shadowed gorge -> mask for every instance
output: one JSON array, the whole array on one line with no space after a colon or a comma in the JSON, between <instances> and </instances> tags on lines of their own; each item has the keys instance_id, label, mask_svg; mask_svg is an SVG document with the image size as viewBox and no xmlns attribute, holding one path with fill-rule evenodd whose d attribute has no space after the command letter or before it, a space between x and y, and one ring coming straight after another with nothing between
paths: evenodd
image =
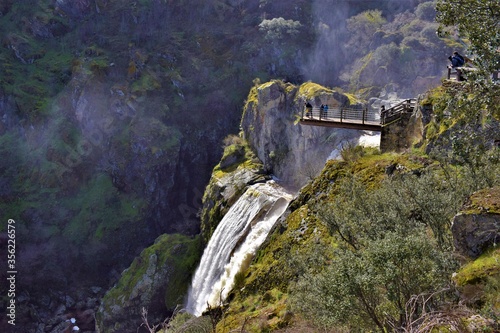
<instances>
[{"instance_id":1,"label":"shadowed gorge","mask_svg":"<svg viewBox=\"0 0 500 333\"><path fill-rule=\"evenodd\" d=\"M71 331L76 325L81 332L181 332L189 320L209 331L277 331L297 327L328 327L334 330L383 329L405 324L398 318L410 293L426 292L451 280L445 276L457 272L460 293L481 295L460 300L485 318L498 318L496 286L471 260L458 263L448 257L452 247L468 258L474 253L496 279L496 216L496 204L473 197L474 190L496 199L498 128L498 81L493 82L490 75L498 69L498 5L488 0L486 14L480 0L467 0L465 6L477 6L475 13L489 28L487 32L475 27L473 19L449 17L449 1L265 0L7 0L0 3L0 213L1 279L7 281L9 266L17 269L14 296L2 291L0 305L4 310L15 299L15 328L4 314L0 323L0 332L55 333ZM230 275L235 287L223 287L225 295L211 303L208 313L195 319L181 310L204 249L231 210L243 203L247 190L274 181L296 196L277 221L272 221L241 267ZM359 328L341 320L358 311L356 292L341 294L351 302L344 312L324 306L339 319L333 323L315 309L296 303L316 294L304 280L344 282L331 267L347 262L378 269L372 262L393 255L391 244L409 243L399 252L407 266L422 259L422 272L397 271L406 274L433 272L426 281L403 292L392 288L390 297L381 290L367 312L359 315ZM329 129L299 124L305 103L330 105L330 109L372 110L376 121L382 106L389 108L403 99L416 99L415 108L405 119L405 125L382 133L383 151L358 145L373 134L349 129ZM372 215L358 215L349 209L338 212L330 203L346 204L350 193L358 193L348 204L358 208L360 197L372 211L377 210L376 199L396 196L407 199L404 206L390 206L402 215L393 229ZM474 60L465 83L445 80L449 55L456 50ZM435 206L420 206L406 196L405 184L426 193L424 186L441 189L439 193L427 192L439 199ZM394 180L401 192L391 194L384 184ZM379 275L372 278L403 284L410 282ZM380 284L362 285L359 290L384 289ZM396 233L404 229L401 221L411 221L406 235ZM15 253L4 252L12 242L15 235ZM381 210L380 215L388 219L396 212ZM456 219L454 240L448 224ZM165 318L177 319L167 331ZM466 27L460 34L449 26ZM353 189L342 183L352 178ZM344 270L357 274L354 266ZM258 204L267 208L269 199ZM469 242L468 233L478 236Z\"/></svg>"}]
</instances>

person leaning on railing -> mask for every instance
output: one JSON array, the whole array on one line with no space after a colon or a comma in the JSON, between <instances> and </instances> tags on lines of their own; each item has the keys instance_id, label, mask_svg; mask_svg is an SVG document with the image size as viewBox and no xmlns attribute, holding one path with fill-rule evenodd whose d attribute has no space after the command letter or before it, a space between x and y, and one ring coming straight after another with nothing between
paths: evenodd
<instances>
[{"instance_id":1,"label":"person leaning on railing","mask_svg":"<svg viewBox=\"0 0 500 333\"><path fill-rule=\"evenodd\" d=\"M453 51L453 56L449 56L448 58L451 62L451 68L455 69L457 72L457 81L463 81L465 80L462 74L462 72L461 67L465 65L465 60L463 56L461 55L456 51L454 53Z\"/></svg>"}]
</instances>

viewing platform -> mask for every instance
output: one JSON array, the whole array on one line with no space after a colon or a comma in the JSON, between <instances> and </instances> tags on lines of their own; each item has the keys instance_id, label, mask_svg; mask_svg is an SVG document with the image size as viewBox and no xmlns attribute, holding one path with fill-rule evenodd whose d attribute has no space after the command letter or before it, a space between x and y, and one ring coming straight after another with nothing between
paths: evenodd
<instances>
[{"instance_id":1,"label":"viewing platform","mask_svg":"<svg viewBox=\"0 0 500 333\"><path fill-rule=\"evenodd\" d=\"M376 110L369 110L366 108L330 108L325 111L318 107L314 107L311 109L304 108L299 122L304 125L321 126L362 130L378 131L382 131L382 127L399 120L402 114L413 112L416 106L416 99L407 99L386 110L384 109L380 111Z\"/></svg>"}]
</instances>

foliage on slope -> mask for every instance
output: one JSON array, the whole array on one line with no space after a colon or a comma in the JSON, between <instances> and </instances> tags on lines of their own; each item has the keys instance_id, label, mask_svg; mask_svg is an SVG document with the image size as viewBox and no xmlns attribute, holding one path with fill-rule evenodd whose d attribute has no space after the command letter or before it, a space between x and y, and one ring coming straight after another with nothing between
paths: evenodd
<instances>
[{"instance_id":1,"label":"foliage on slope","mask_svg":"<svg viewBox=\"0 0 500 333\"><path fill-rule=\"evenodd\" d=\"M321 175L304 188L290 207L291 213L276 228L248 270L242 273L239 286L229 303L225 319L218 323L218 331L222 332L244 326L247 331L256 332L260 330L276 331L280 327L298 325L306 318L320 327L348 328L352 330L393 329L406 325L407 303L414 295L438 292L449 287L451 274L458 266L453 258L449 222L470 193L489 182L491 172L498 169L498 163L493 160L476 170L486 182L474 185L465 168L453 166L440 164L422 154L375 154L366 152L351 163L330 161ZM438 310L447 302L454 303L454 296L447 293L444 304L436 299L426 305ZM415 319L422 314L421 304L416 301ZM265 298L266 293L284 293L278 298ZM289 312L280 310L285 304ZM493 183L500 182L497 176Z\"/></svg>"},{"instance_id":2,"label":"foliage on slope","mask_svg":"<svg viewBox=\"0 0 500 333\"><path fill-rule=\"evenodd\" d=\"M354 12L341 23L334 18L319 13L319 37L323 44L315 53L317 61L322 63L317 71L318 64L311 66L313 80L322 84L347 86L351 90L362 94L367 99L377 95L381 92L395 92L401 97L409 98L439 84L446 72L447 58L455 48L462 53L465 47L454 35L440 36L435 33L439 26L435 21L435 1L408 1L389 4L389 2L373 5L365 11ZM331 73L333 67L341 75ZM336 49L337 45L342 45L341 49ZM342 8L342 1L338 6Z\"/></svg>"}]
</instances>

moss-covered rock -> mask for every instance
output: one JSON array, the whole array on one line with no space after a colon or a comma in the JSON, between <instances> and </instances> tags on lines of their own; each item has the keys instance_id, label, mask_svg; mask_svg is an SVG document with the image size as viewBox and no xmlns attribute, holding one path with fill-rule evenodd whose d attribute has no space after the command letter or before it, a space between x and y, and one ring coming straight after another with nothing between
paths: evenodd
<instances>
[{"instance_id":1,"label":"moss-covered rock","mask_svg":"<svg viewBox=\"0 0 500 333\"><path fill-rule=\"evenodd\" d=\"M149 321L156 323L161 321L173 311L177 305L182 303L189 286L190 277L199 260L200 250L200 244L199 238L190 238L180 235L169 235L165 234L157 238L154 244L141 252L128 269L124 271L118 283L110 290L105 295L96 317L97 326L100 332L105 333L132 331L141 324L141 308L148 309Z\"/></svg>"},{"instance_id":2,"label":"moss-covered rock","mask_svg":"<svg viewBox=\"0 0 500 333\"><path fill-rule=\"evenodd\" d=\"M246 141L236 136L231 136L226 139L228 145L224 148L224 153L219 164L214 167L209 183L205 189L202 202L203 206L200 216L201 220L202 239L206 244L217 226L231 206L245 191L248 186L257 183L270 179L263 169L263 165L250 149Z\"/></svg>"},{"instance_id":3,"label":"moss-covered rock","mask_svg":"<svg viewBox=\"0 0 500 333\"><path fill-rule=\"evenodd\" d=\"M474 260L469 262L461 267L454 277L454 280L458 286L462 287L467 285L476 283L487 279L487 277L495 276L500 274L500 247L496 247L490 249Z\"/></svg>"},{"instance_id":4,"label":"moss-covered rock","mask_svg":"<svg viewBox=\"0 0 500 333\"><path fill-rule=\"evenodd\" d=\"M487 249L500 241L500 186L488 189L484 189L473 194L470 199L469 203L461 213L454 217L452 227L453 236L456 250L466 256L473 258L477 258Z\"/></svg>"},{"instance_id":5,"label":"moss-covered rock","mask_svg":"<svg viewBox=\"0 0 500 333\"><path fill-rule=\"evenodd\" d=\"M497 319L496 328L498 328L498 320L500 317L500 247L498 246L489 249L476 259L466 263L454 274L453 279L460 294L461 301L469 307L480 309L482 314L490 318ZM480 320L479 324L472 320L468 320L468 326L479 327L487 332L491 331L495 325L494 320L479 317ZM480 331L477 329L470 332Z\"/></svg>"},{"instance_id":6,"label":"moss-covered rock","mask_svg":"<svg viewBox=\"0 0 500 333\"><path fill-rule=\"evenodd\" d=\"M332 108L350 105L349 97L339 92L311 82L307 82L299 86L276 80L253 87L248 97L243 113L241 124L243 136L257 156L263 163L266 171L275 175L284 184L295 190L297 190L317 175L332 152L339 144L341 140L346 140L361 136L361 132L342 129L335 129L297 124L297 120L302 116L305 102L309 102L315 107L325 104Z\"/></svg>"},{"instance_id":7,"label":"moss-covered rock","mask_svg":"<svg viewBox=\"0 0 500 333\"><path fill-rule=\"evenodd\" d=\"M481 190L473 194L470 198L470 203L466 207L466 212L470 214L478 214L485 213L496 214L500 214L500 185L495 187Z\"/></svg>"}]
</instances>

